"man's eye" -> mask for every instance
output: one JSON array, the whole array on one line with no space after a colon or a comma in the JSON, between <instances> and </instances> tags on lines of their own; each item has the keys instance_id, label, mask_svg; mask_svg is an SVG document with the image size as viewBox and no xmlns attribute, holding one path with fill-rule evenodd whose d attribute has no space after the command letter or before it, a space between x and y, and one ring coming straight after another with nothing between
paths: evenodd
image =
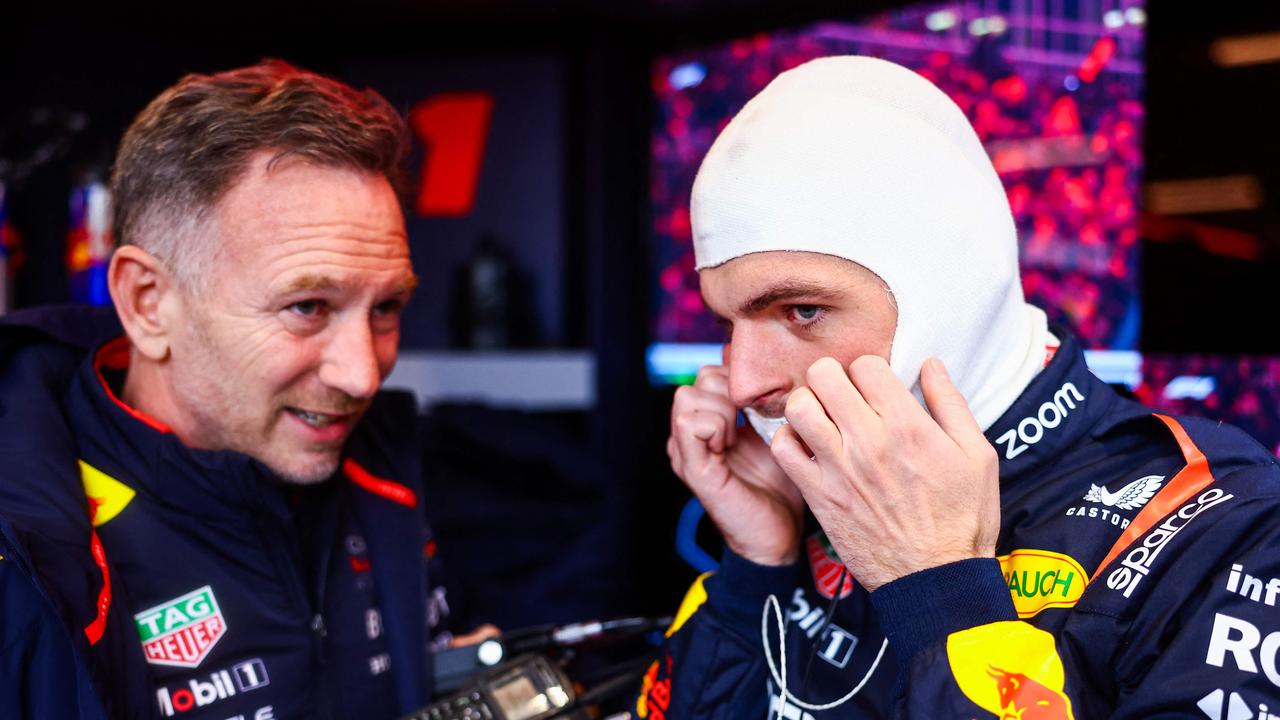
<instances>
[{"instance_id":1,"label":"man's eye","mask_svg":"<svg viewBox=\"0 0 1280 720\"><path fill-rule=\"evenodd\" d=\"M289 310L295 314L306 317L311 317L319 315L323 309L323 303L319 300L304 300L290 304Z\"/></svg>"},{"instance_id":2,"label":"man's eye","mask_svg":"<svg viewBox=\"0 0 1280 720\"><path fill-rule=\"evenodd\" d=\"M796 305L791 307L790 311L794 319L800 322L805 323L812 322L819 318L822 311L821 307L814 305Z\"/></svg>"},{"instance_id":3,"label":"man's eye","mask_svg":"<svg viewBox=\"0 0 1280 720\"><path fill-rule=\"evenodd\" d=\"M374 313L382 316L398 314L403 308L403 303L399 300L390 300L378 304L374 308Z\"/></svg>"}]
</instances>

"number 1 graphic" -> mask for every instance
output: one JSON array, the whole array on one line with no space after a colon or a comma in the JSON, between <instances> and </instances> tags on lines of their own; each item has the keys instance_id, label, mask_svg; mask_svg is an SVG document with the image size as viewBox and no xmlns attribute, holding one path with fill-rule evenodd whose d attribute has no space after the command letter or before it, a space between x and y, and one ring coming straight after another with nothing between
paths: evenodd
<instances>
[{"instance_id":1,"label":"number 1 graphic","mask_svg":"<svg viewBox=\"0 0 1280 720\"><path fill-rule=\"evenodd\" d=\"M418 103L410 109L409 119L414 135L426 146L420 179L420 187L416 201L416 209L419 215L457 217L469 214L473 210L493 106L493 96L484 92L452 92L439 94Z\"/></svg>"}]
</instances>

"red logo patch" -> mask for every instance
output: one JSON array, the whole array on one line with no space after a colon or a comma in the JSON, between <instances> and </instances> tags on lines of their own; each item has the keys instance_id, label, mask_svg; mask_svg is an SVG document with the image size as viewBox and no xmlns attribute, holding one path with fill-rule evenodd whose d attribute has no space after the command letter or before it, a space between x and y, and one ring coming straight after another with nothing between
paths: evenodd
<instances>
[{"instance_id":1,"label":"red logo patch","mask_svg":"<svg viewBox=\"0 0 1280 720\"><path fill-rule=\"evenodd\" d=\"M853 590L853 578L835 552L823 532L819 532L810 536L807 541L807 552L816 590L825 598L832 599L842 576L843 580L839 588L841 599L847 597Z\"/></svg>"}]
</instances>

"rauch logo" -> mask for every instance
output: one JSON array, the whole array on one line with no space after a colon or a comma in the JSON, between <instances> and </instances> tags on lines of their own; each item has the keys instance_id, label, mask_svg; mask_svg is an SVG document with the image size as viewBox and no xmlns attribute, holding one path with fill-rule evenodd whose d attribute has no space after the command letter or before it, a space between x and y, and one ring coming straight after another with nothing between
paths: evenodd
<instances>
[{"instance_id":1,"label":"rauch logo","mask_svg":"<svg viewBox=\"0 0 1280 720\"><path fill-rule=\"evenodd\" d=\"M135 619L147 661L152 664L192 668L197 667L226 632L226 623L210 586L206 586L135 615Z\"/></svg>"},{"instance_id":2,"label":"rauch logo","mask_svg":"<svg viewBox=\"0 0 1280 720\"><path fill-rule=\"evenodd\" d=\"M1074 606L1084 592L1088 577L1082 567L1074 558L1057 552L1034 549L1018 549L1005 556L997 557L1016 609L1020 618L1031 618L1047 608Z\"/></svg>"}]
</instances>

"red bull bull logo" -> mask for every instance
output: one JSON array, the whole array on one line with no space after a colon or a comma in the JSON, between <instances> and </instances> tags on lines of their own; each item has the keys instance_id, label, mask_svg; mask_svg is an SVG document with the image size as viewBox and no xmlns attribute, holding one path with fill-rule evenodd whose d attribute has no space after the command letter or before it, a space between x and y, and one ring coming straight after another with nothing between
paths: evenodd
<instances>
[{"instance_id":1,"label":"red bull bull logo","mask_svg":"<svg viewBox=\"0 0 1280 720\"><path fill-rule=\"evenodd\" d=\"M1071 716L1069 700L1060 692L1052 690L1022 673L1015 673L989 666L988 673L996 682L1000 700L1000 706L1003 711L1002 720L1064 720Z\"/></svg>"},{"instance_id":2,"label":"red bull bull logo","mask_svg":"<svg viewBox=\"0 0 1280 720\"><path fill-rule=\"evenodd\" d=\"M990 624L955 633L948 637L947 654L953 677L958 687L968 699L1000 720L1075 720L1070 698L1065 691L1065 671L1052 634L1020 621L1010 621Z\"/></svg>"},{"instance_id":3,"label":"red bull bull logo","mask_svg":"<svg viewBox=\"0 0 1280 720\"><path fill-rule=\"evenodd\" d=\"M660 664L661 660L652 662L645 675L641 691L637 702L636 715L643 720L666 720L666 713L670 704L671 681L670 676L672 661L669 655L664 658L667 672L659 680Z\"/></svg>"}]
</instances>

